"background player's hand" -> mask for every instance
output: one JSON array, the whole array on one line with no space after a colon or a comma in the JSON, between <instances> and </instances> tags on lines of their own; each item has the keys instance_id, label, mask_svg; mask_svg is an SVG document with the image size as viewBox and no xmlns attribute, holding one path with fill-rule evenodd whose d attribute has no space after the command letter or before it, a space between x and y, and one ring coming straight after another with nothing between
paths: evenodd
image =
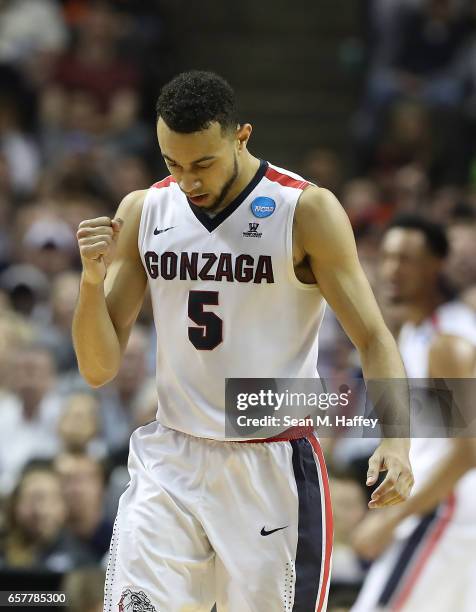
<instances>
[{"instance_id":1,"label":"background player's hand","mask_svg":"<svg viewBox=\"0 0 476 612\"><path fill-rule=\"evenodd\" d=\"M414 481L409 459L409 443L407 439L388 438L382 441L369 460L369 468L367 474L366 486L371 486L376 483L380 472L387 471L387 475L383 481L371 495L371 500L368 504L369 508L379 508L400 503L409 497Z\"/></svg>"},{"instance_id":2,"label":"background player's hand","mask_svg":"<svg viewBox=\"0 0 476 612\"><path fill-rule=\"evenodd\" d=\"M368 513L366 517L359 523L354 532L351 541L353 548L360 557L367 560L373 560L381 554L390 544L393 541L395 528L400 521L400 516L395 508L385 508L376 512Z\"/></svg>"},{"instance_id":3,"label":"background player's hand","mask_svg":"<svg viewBox=\"0 0 476 612\"><path fill-rule=\"evenodd\" d=\"M112 260L114 256L115 244L123 223L122 219L112 219L108 217L101 217L82 221L79 225L77 233L78 242L83 268L83 276L86 281L93 284L100 284L105 278L107 266Z\"/></svg>"}]
</instances>

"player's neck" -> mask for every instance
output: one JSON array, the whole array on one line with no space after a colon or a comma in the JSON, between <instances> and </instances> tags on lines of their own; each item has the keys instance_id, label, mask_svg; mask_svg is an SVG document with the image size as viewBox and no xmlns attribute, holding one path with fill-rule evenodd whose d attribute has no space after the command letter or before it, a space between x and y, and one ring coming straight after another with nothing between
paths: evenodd
<instances>
[{"instance_id":1,"label":"player's neck","mask_svg":"<svg viewBox=\"0 0 476 612\"><path fill-rule=\"evenodd\" d=\"M255 176L260 166L261 160L253 156L247 151L246 151L241 162L238 175L234 183L226 197L221 208L224 209L238 197L241 192L245 189Z\"/></svg>"},{"instance_id":2,"label":"player's neck","mask_svg":"<svg viewBox=\"0 0 476 612\"><path fill-rule=\"evenodd\" d=\"M432 293L426 294L416 301L409 305L407 312L406 320L416 325L421 324L425 319L429 318L440 305L446 301L442 294L438 290Z\"/></svg>"}]
</instances>

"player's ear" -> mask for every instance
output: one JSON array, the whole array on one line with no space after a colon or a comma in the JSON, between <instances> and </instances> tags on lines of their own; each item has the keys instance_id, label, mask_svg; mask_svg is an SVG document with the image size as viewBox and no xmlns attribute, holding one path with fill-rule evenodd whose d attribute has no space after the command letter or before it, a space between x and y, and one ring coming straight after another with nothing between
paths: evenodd
<instances>
[{"instance_id":1,"label":"player's ear","mask_svg":"<svg viewBox=\"0 0 476 612\"><path fill-rule=\"evenodd\" d=\"M238 125L237 130L238 150L241 151L245 149L252 132L252 126L248 122L244 124Z\"/></svg>"}]
</instances>

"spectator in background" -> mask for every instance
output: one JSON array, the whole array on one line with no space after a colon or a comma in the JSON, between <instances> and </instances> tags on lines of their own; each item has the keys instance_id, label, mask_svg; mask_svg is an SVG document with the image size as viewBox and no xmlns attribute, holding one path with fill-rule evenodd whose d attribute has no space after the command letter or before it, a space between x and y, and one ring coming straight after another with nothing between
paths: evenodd
<instances>
[{"instance_id":1,"label":"spectator in background","mask_svg":"<svg viewBox=\"0 0 476 612\"><path fill-rule=\"evenodd\" d=\"M396 45L401 32L402 12L414 8L419 8L425 0L369 0L368 5L368 25L371 38L370 42L371 48L371 58L372 66L378 66L387 65L390 60L394 57Z\"/></svg>"},{"instance_id":2,"label":"spectator in background","mask_svg":"<svg viewBox=\"0 0 476 612\"><path fill-rule=\"evenodd\" d=\"M86 567L70 572L63 580L60 590L66 594L66 599L68 603L67 612L103 612L103 606L104 584L105 578L103 570L96 567Z\"/></svg>"},{"instance_id":3,"label":"spectator in background","mask_svg":"<svg viewBox=\"0 0 476 612\"><path fill-rule=\"evenodd\" d=\"M354 230L358 237L360 231L368 231L370 223L380 227L385 224L392 215L393 208L392 204L384 199L378 184L375 181L368 178L356 178L345 184L342 191L342 204L350 220Z\"/></svg>"},{"instance_id":4,"label":"spectator in background","mask_svg":"<svg viewBox=\"0 0 476 612\"><path fill-rule=\"evenodd\" d=\"M101 405L100 413L102 420L102 428L110 453L117 453L117 459L127 457L130 436L135 427L133 406L136 398L146 380L147 374L147 352L149 345L148 334L144 328L136 325L132 330L118 374L113 382L99 390Z\"/></svg>"},{"instance_id":5,"label":"spectator in background","mask_svg":"<svg viewBox=\"0 0 476 612\"><path fill-rule=\"evenodd\" d=\"M396 173L394 179L394 194L393 199L395 207L400 213L407 212L417 212L429 207L430 186L427 173L423 167L415 163L411 163L400 168Z\"/></svg>"},{"instance_id":6,"label":"spectator in background","mask_svg":"<svg viewBox=\"0 0 476 612\"><path fill-rule=\"evenodd\" d=\"M110 168L108 168L107 179L112 201L116 203L120 202L127 194L135 190L147 188L154 182L147 166L142 158L138 156L125 156L115 160L110 164Z\"/></svg>"},{"instance_id":7,"label":"spectator in background","mask_svg":"<svg viewBox=\"0 0 476 612\"><path fill-rule=\"evenodd\" d=\"M93 560L65 528L66 509L58 476L48 464L33 464L23 474L11 497L6 536L1 549L0 563L3 567L41 569L59 572L65 572Z\"/></svg>"},{"instance_id":8,"label":"spectator in background","mask_svg":"<svg viewBox=\"0 0 476 612\"><path fill-rule=\"evenodd\" d=\"M99 461L87 455L70 453L63 453L56 458L55 463L56 470L60 476L67 510L67 524L71 531L90 553L96 562L100 562L109 549L112 533L113 524L105 514L105 477L103 468Z\"/></svg>"},{"instance_id":9,"label":"spectator in background","mask_svg":"<svg viewBox=\"0 0 476 612\"><path fill-rule=\"evenodd\" d=\"M409 7L400 13L401 24L399 29L400 35L396 42L396 47L390 59L389 71L378 76L373 83L373 92L377 105L384 104L390 101L396 96L404 94L419 97L430 105L454 107L461 103L463 92L462 82L451 71L458 57L458 53L468 34L467 22L458 5L454 0L424 0L420 6Z\"/></svg>"},{"instance_id":10,"label":"spectator in background","mask_svg":"<svg viewBox=\"0 0 476 612\"><path fill-rule=\"evenodd\" d=\"M39 330L39 340L53 352L59 372L63 373L76 368L76 360L72 343L71 333L72 317L79 292L80 272L66 271L57 274L52 282L50 305L48 319Z\"/></svg>"},{"instance_id":11,"label":"spectator in background","mask_svg":"<svg viewBox=\"0 0 476 612\"><path fill-rule=\"evenodd\" d=\"M109 209L108 202L82 192L76 193L69 190L67 184L63 185L62 178L56 177L52 179L51 183L48 187L52 192L54 199L61 202L61 209L62 217L68 224L71 230L75 232L81 220L85 218L84 215L92 215L90 219L99 216ZM79 252L75 255L79 258ZM75 264L75 269L79 269Z\"/></svg>"},{"instance_id":12,"label":"spectator in background","mask_svg":"<svg viewBox=\"0 0 476 612\"><path fill-rule=\"evenodd\" d=\"M151 139L139 117L139 100L137 91L124 91L116 94L111 103L113 107L107 111L102 112L92 92L86 89L67 91L56 84L51 84L42 91L40 98L40 135L42 151L49 166L49 175L68 176L70 184L68 188L69 196L83 183L82 191L94 195L113 199L116 206L116 180L121 184L123 189L129 189L131 181L134 189L147 187L153 182L147 176L147 171L141 158L148 156L151 145Z\"/></svg>"},{"instance_id":13,"label":"spectator in background","mask_svg":"<svg viewBox=\"0 0 476 612\"><path fill-rule=\"evenodd\" d=\"M375 150L375 155L372 161L376 172L394 172L408 164L416 164L428 171L433 163L434 147L434 136L431 129L430 117L425 106L416 102L405 101L394 105L389 113L382 137Z\"/></svg>"},{"instance_id":14,"label":"spectator in background","mask_svg":"<svg viewBox=\"0 0 476 612\"><path fill-rule=\"evenodd\" d=\"M56 392L57 372L53 357L47 349L38 345L25 345L16 349L13 353L9 365L9 372L7 386L11 393L3 397L1 409L0 448L0 491L7 494L15 484L22 469L29 460L39 457L51 458L59 451L59 440L57 434L57 425L62 402Z\"/></svg>"},{"instance_id":15,"label":"spectator in background","mask_svg":"<svg viewBox=\"0 0 476 612\"><path fill-rule=\"evenodd\" d=\"M40 135L42 152L47 163L54 167L77 156L94 155L94 150L99 140L102 128L102 118L98 109L98 105L92 93L86 89L68 91L56 84L50 84L41 91L39 108L40 118Z\"/></svg>"},{"instance_id":16,"label":"spectator in background","mask_svg":"<svg viewBox=\"0 0 476 612\"><path fill-rule=\"evenodd\" d=\"M53 55L63 50L67 41L67 31L61 16L58 3L52 0L2 0L0 19L0 62L13 64L26 69L38 56Z\"/></svg>"},{"instance_id":17,"label":"spectator in background","mask_svg":"<svg viewBox=\"0 0 476 612\"><path fill-rule=\"evenodd\" d=\"M59 60L54 78L55 82L68 90L88 91L93 97L98 109L103 113L111 110L116 95L126 91L135 91L139 83L139 75L138 68L126 58L121 57L119 53L120 41L122 35L119 17L113 2L103 1L92 2L77 28L77 40L71 52L64 55Z\"/></svg>"},{"instance_id":18,"label":"spectator in background","mask_svg":"<svg viewBox=\"0 0 476 612\"><path fill-rule=\"evenodd\" d=\"M462 189L452 184L448 184L435 189L434 188L431 198L431 204L426 213L429 216L435 221L444 224L445 226L450 222L453 212L461 201L463 194Z\"/></svg>"},{"instance_id":19,"label":"spectator in background","mask_svg":"<svg viewBox=\"0 0 476 612\"><path fill-rule=\"evenodd\" d=\"M8 169L7 169L4 157L0 154L0 272L6 267L8 266L11 256L12 243L11 238L7 229L13 216L12 204L8 193L10 188L5 184L5 180L8 184Z\"/></svg>"},{"instance_id":20,"label":"spectator in background","mask_svg":"<svg viewBox=\"0 0 476 612\"><path fill-rule=\"evenodd\" d=\"M48 278L43 272L33 265L29 264L14 264L7 268L0 276L0 288L7 292L13 310L19 314L33 321L41 317L41 313L48 308L47 304L50 293L50 284Z\"/></svg>"},{"instance_id":21,"label":"spectator in background","mask_svg":"<svg viewBox=\"0 0 476 612\"><path fill-rule=\"evenodd\" d=\"M46 211L27 228L22 240L23 261L34 264L51 279L57 274L72 269L75 251L74 235L67 223L57 216Z\"/></svg>"},{"instance_id":22,"label":"spectator in background","mask_svg":"<svg viewBox=\"0 0 476 612\"><path fill-rule=\"evenodd\" d=\"M458 59L458 53L462 47L469 33L467 16L462 9L461 2L453 0L384 0L373 1L372 17L375 39L373 58L374 68L370 75L368 96L370 106L377 110L391 102L397 97L405 95L420 98L430 105L456 106L462 99L462 83L451 72Z\"/></svg>"},{"instance_id":23,"label":"spectator in background","mask_svg":"<svg viewBox=\"0 0 476 612\"><path fill-rule=\"evenodd\" d=\"M470 290L476 286L476 212L469 207L460 207L454 213L448 229L448 234L450 245L450 254L446 264L445 275L452 287L464 297L465 292Z\"/></svg>"},{"instance_id":24,"label":"spectator in background","mask_svg":"<svg viewBox=\"0 0 476 612\"><path fill-rule=\"evenodd\" d=\"M150 377L143 384L133 403L134 428L145 425L155 420L158 406L157 388L156 385L155 377Z\"/></svg>"},{"instance_id":25,"label":"spectator in background","mask_svg":"<svg viewBox=\"0 0 476 612\"><path fill-rule=\"evenodd\" d=\"M0 152L6 161L12 192L17 196L23 196L32 194L38 181L40 169L40 158L37 144L31 136L27 134L22 125L16 100L12 95L3 93L0 97Z\"/></svg>"},{"instance_id":26,"label":"spectator in background","mask_svg":"<svg viewBox=\"0 0 476 612\"><path fill-rule=\"evenodd\" d=\"M124 25L112 2L93 2L78 25L77 41L71 53L65 55L59 60L54 78L55 87L53 91L56 100L63 96L63 103L56 104L63 110L55 116L63 117L63 126L59 126L61 131L69 130L69 134L63 144L63 150L68 149L73 152L79 147L85 152L98 145L103 146L102 154L114 155L124 151L142 153L150 141L145 128L139 121L140 102L138 97L139 73L137 66L131 60L120 56L119 47L123 34L120 27Z\"/></svg>"},{"instance_id":27,"label":"spectator in background","mask_svg":"<svg viewBox=\"0 0 476 612\"><path fill-rule=\"evenodd\" d=\"M350 478L340 478L334 477L329 480L334 507L334 538L333 561L333 579L358 583L363 578L363 569L355 552L350 545L351 537L354 530L366 514L366 501L362 487L359 482Z\"/></svg>"},{"instance_id":28,"label":"spectator in background","mask_svg":"<svg viewBox=\"0 0 476 612\"><path fill-rule=\"evenodd\" d=\"M62 442L64 452L74 454L86 454L95 457L103 457L105 453L105 445L100 438L99 425L99 404L95 396L89 392L73 392L65 398L65 400L59 422L59 436Z\"/></svg>"},{"instance_id":29,"label":"spectator in background","mask_svg":"<svg viewBox=\"0 0 476 612\"><path fill-rule=\"evenodd\" d=\"M342 178L343 171L341 162L338 155L331 149L321 147L309 151L304 161L303 168L303 175L318 186L328 189L339 197L342 184Z\"/></svg>"},{"instance_id":30,"label":"spectator in background","mask_svg":"<svg viewBox=\"0 0 476 612\"><path fill-rule=\"evenodd\" d=\"M22 317L11 309L8 297L3 291L0 291L0 392L2 400L9 400L11 396L11 392L9 388L10 383L11 361L13 355L17 349L23 345L30 345L34 340L34 331L31 325Z\"/></svg>"},{"instance_id":31,"label":"spectator in background","mask_svg":"<svg viewBox=\"0 0 476 612\"><path fill-rule=\"evenodd\" d=\"M141 389L136 396L132 404L133 424L133 429L148 424L156 419L158 404L157 390L155 377L151 377L144 382ZM113 522L117 513L118 502L130 479L125 459L122 463L119 461L114 462L115 457L113 455L111 463L117 463L110 472L106 496L106 512Z\"/></svg>"},{"instance_id":32,"label":"spectator in background","mask_svg":"<svg viewBox=\"0 0 476 612\"><path fill-rule=\"evenodd\" d=\"M472 26L463 3L456 0L424 0L417 2L379 2L378 11L375 5L373 12L376 29L376 44L371 57L373 61L369 74L367 90L362 107L355 117L354 128L358 149L356 163L360 171L368 171L376 160L389 158L389 142L376 156L375 149L382 148L380 141L388 129L386 123L394 105L400 106L402 102L410 102L425 110L426 122L431 122L433 129L437 126L439 130L432 130L432 143L435 148L431 157L433 178L437 181L449 176L453 180L464 180L467 153L462 142L468 137L459 114L465 95L465 76L459 67L470 35ZM393 152L389 159L394 161L404 154L407 159L411 151L399 144L400 154L396 157L395 141L391 148ZM429 151L422 150L420 142L415 155L428 157ZM390 4L389 18L383 17Z\"/></svg>"}]
</instances>

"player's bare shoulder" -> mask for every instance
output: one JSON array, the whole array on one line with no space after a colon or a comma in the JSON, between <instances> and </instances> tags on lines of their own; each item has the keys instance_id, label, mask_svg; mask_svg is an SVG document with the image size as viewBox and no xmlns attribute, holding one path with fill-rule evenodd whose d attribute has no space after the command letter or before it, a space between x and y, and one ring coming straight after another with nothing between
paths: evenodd
<instances>
[{"instance_id":1,"label":"player's bare shoulder","mask_svg":"<svg viewBox=\"0 0 476 612\"><path fill-rule=\"evenodd\" d=\"M297 251L301 249L307 253L311 253L314 247L319 246L320 253L326 252L330 253L339 248L339 243L348 236L348 232L351 232L349 220L343 208L333 193L327 189L311 185L302 192L295 210L293 226L294 244Z\"/></svg>"},{"instance_id":2,"label":"player's bare shoulder","mask_svg":"<svg viewBox=\"0 0 476 612\"><path fill-rule=\"evenodd\" d=\"M129 225L132 231L133 227L138 233L143 206L148 189L144 189L131 192L124 197L119 206L116 213L116 218L118 217L122 219L124 223L124 226Z\"/></svg>"},{"instance_id":3,"label":"player's bare shoulder","mask_svg":"<svg viewBox=\"0 0 476 612\"><path fill-rule=\"evenodd\" d=\"M123 198L115 214L115 219L120 219L122 222L122 229L119 238L117 247L119 251L127 253L127 255L139 258L138 246L138 237L142 211L146 195L148 190L144 189L131 192Z\"/></svg>"},{"instance_id":4,"label":"player's bare shoulder","mask_svg":"<svg viewBox=\"0 0 476 612\"><path fill-rule=\"evenodd\" d=\"M456 335L440 333L435 337L430 346L429 353L429 372L432 377L439 378L469 378L473 377L476 371L476 349L473 343L467 339Z\"/></svg>"},{"instance_id":5,"label":"player's bare shoulder","mask_svg":"<svg viewBox=\"0 0 476 612\"><path fill-rule=\"evenodd\" d=\"M122 200L119 206L118 210L122 209L130 211L131 213L140 214L148 189L142 189L128 193Z\"/></svg>"}]
</instances>

